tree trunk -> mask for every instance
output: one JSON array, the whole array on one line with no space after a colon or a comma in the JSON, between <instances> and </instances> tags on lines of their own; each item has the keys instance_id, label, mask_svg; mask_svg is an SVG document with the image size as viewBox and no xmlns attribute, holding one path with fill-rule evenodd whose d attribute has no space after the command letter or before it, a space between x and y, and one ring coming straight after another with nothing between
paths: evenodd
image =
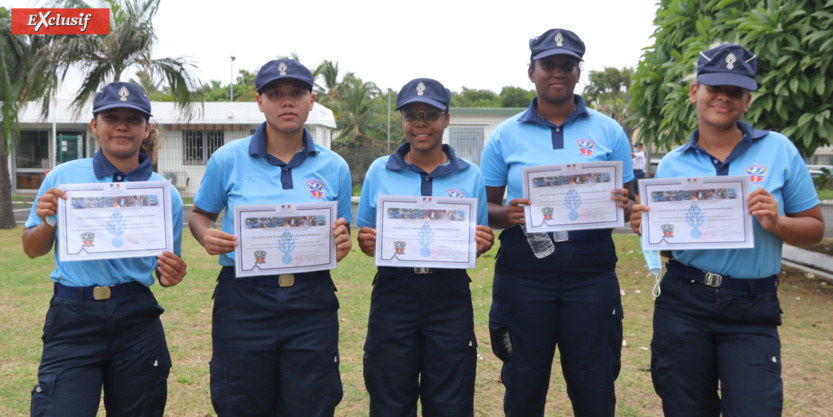
<instances>
[{"instance_id":1,"label":"tree trunk","mask_svg":"<svg viewBox=\"0 0 833 417\"><path fill-rule=\"evenodd\" d=\"M6 141L0 132L0 229L11 229L16 227L11 196L11 184L9 172L8 159L6 152Z\"/></svg>"}]
</instances>

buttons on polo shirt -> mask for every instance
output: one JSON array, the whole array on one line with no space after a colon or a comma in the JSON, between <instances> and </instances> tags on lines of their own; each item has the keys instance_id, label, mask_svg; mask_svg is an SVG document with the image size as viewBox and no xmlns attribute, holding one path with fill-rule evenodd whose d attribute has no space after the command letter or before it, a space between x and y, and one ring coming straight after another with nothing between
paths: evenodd
<instances>
[{"instance_id":1,"label":"buttons on polo shirt","mask_svg":"<svg viewBox=\"0 0 833 417\"><path fill-rule=\"evenodd\" d=\"M713 162L714 164L718 164L720 162L716 159L714 159Z\"/></svg>"},{"instance_id":2,"label":"buttons on polo shirt","mask_svg":"<svg viewBox=\"0 0 833 417\"><path fill-rule=\"evenodd\" d=\"M560 132L560 127L556 127L555 130L556 132Z\"/></svg>"}]
</instances>

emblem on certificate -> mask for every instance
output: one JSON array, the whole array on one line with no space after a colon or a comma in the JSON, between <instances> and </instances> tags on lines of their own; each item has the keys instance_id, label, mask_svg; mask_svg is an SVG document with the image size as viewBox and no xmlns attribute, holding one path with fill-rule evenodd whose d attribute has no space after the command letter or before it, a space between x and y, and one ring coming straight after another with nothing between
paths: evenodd
<instances>
[{"instance_id":1,"label":"emblem on certificate","mask_svg":"<svg viewBox=\"0 0 833 417\"><path fill-rule=\"evenodd\" d=\"M394 243L394 247L396 255L404 255L405 253L406 242L402 241L395 241Z\"/></svg>"},{"instance_id":2,"label":"emblem on certificate","mask_svg":"<svg viewBox=\"0 0 833 417\"><path fill-rule=\"evenodd\" d=\"M674 225L672 224L663 224L662 226L661 224L662 233L664 238L669 238L673 237L674 229Z\"/></svg>"},{"instance_id":3,"label":"emblem on certificate","mask_svg":"<svg viewBox=\"0 0 833 417\"><path fill-rule=\"evenodd\" d=\"M554 209L551 207L546 207L542 208L542 213L544 220L552 220L553 216Z\"/></svg>"},{"instance_id":4,"label":"emblem on certificate","mask_svg":"<svg viewBox=\"0 0 833 417\"><path fill-rule=\"evenodd\" d=\"M94 239L96 234L87 232L86 233L82 233L81 236L83 248L87 248L93 246Z\"/></svg>"},{"instance_id":5,"label":"emblem on certificate","mask_svg":"<svg viewBox=\"0 0 833 417\"><path fill-rule=\"evenodd\" d=\"M292 258L291 254L295 248L295 241L292 234L288 230L284 230L279 240L278 245L279 250L284 253L282 260L283 264L288 264L292 262Z\"/></svg>"},{"instance_id":6,"label":"emblem on certificate","mask_svg":"<svg viewBox=\"0 0 833 417\"><path fill-rule=\"evenodd\" d=\"M253 255L254 255L255 259L255 264L261 264L265 263L265 258L268 252L260 250L259 251L255 251Z\"/></svg>"},{"instance_id":7,"label":"emblem on certificate","mask_svg":"<svg viewBox=\"0 0 833 417\"><path fill-rule=\"evenodd\" d=\"M418 241L423 247L420 252L422 256L427 258L431 253L430 246L434 240L434 234L429 223L424 223L420 230L418 234Z\"/></svg>"}]
</instances>

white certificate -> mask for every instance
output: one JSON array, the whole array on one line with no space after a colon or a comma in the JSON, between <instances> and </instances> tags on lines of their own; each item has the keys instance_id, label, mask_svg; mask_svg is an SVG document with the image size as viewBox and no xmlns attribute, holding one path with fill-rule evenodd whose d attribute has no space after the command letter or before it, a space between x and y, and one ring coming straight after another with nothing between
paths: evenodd
<instances>
[{"instance_id":1,"label":"white certificate","mask_svg":"<svg viewBox=\"0 0 833 417\"><path fill-rule=\"evenodd\" d=\"M379 195L377 207L377 229L375 262L377 266L453 268L457 269L474 268L476 257L476 244L474 240L477 214L477 199L469 198L398 196L387 196Z\"/></svg>"},{"instance_id":2,"label":"white certificate","mask_svg":"<svg viewBox=\"0 0 833 417\"><path fill-rule=\"evenodd\" d=\"M660 250L750 248L754 247L752 220L752 216L748 214L748 195L750 191L750 179L746 176L717 176L719 177L646 179L639 181L642 204L650 206L650 210L643 213L642 228L645 248Z\"/></svg>"},{"instance_id":3,"label":"white certificate","mask_svg":"<svg viewBox=\"0 0 833 417\"><path fill-rule=\"evenodd\" d=\"M336 268L336 250L334 242L332 226L336 219L338 204L334 201L320 203L235 206L234 211L235 234L238 238L238 245L235 251L235 268L237 277L286 274L332 269Z\"/></svg>"},{"instance_id":4,"label":"white certificate","mask_svg":"<svg viewBox=\"0 0 833 417\"><path fill-rule=\"evenodd\" d=\"M528 167L522 168L523 182L523 195L532 203L525 207L526 227L529 232L540 232L596 229L622 227L624 223L624 210L618 207L612 198L612 189L623 188L622 161L604 161L573 164Z\"/></svg>"},{"instance_id":5,"label":"white certificate","mask_svg":"<svg viewBox=\"0 0 833 417\"><path fill-rule=\"evenodd\" d=\"M166 181L139 181L135 182L72 184L58 186L67 194L67 200L59 199L57 231L59 258L62 262L156 256L165 250L174 252L170 182Z\"/></svg>"}]
</instances>

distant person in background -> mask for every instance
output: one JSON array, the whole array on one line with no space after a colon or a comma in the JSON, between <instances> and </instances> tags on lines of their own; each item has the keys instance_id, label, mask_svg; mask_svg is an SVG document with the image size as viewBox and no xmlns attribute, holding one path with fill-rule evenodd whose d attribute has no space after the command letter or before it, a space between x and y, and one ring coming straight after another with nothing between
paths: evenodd
<instances>
[{"instance_id":1,"label":"distant person in background","mask_svg":"<svg viewBox=\"0 0 833 417\"><path fill-rule=\"evenodd\" d=\"M632 159L634 178L634 192L636 196L636 201L639 202L639 192L638 181L645 178L646 157L644 152L642 143L636 143L636 150L632 154Z\"/></svg>"}]
</instances>

